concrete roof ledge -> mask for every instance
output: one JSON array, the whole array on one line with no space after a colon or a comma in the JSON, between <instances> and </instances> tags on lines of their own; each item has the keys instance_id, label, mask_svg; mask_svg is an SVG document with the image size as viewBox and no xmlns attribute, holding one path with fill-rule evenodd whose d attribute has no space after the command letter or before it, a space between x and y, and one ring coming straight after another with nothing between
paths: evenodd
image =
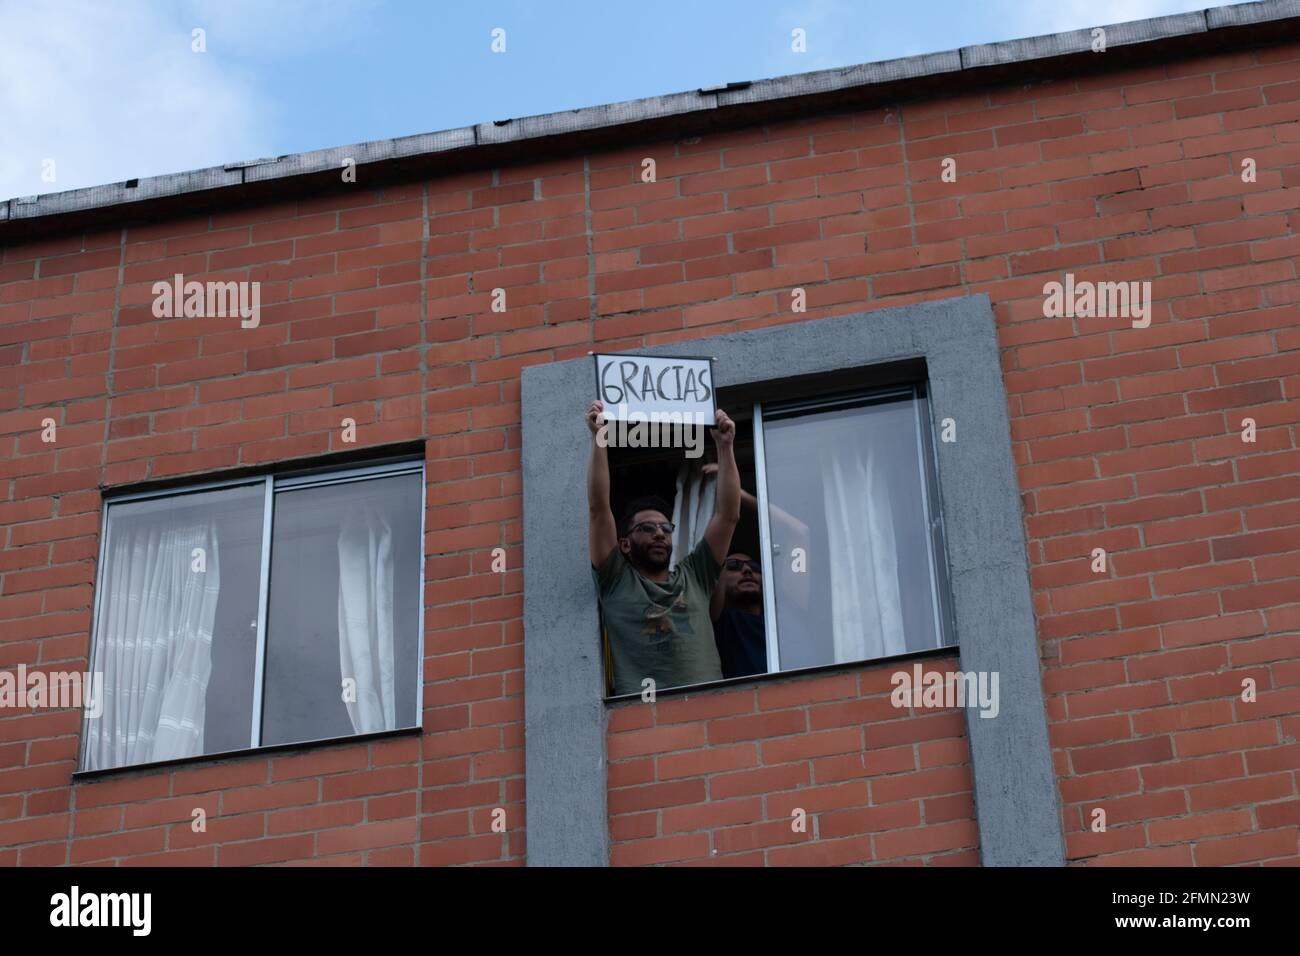
<instances>
[{"instance_id":1,"label":"concrete roof ledge","mask_svg":"<svg viewBox=\"0 0 1300 956\"><path fill-rule=\"evenodd\" d=\"M755 81L739 88L718 93L719 105L725 106L754 103L884 83L957 71L962 68L959 51L947 51L801 74L796 74Z\"/></svg>"},{"instance_id":2,"label":"concrete roof ledge","mask_svg":"<svg viewBox=\"0 0 1300 956\"><path fill-rule=\"evenodd\" d=\"M49 194L43 194L30 203L10 200L10 220L17 221L80 211L86 209L141 202L147 200L240 184L244 179L239 169L229 170L223 167L210 167L202 169Z\"/></svg>"},{"instance_id":3,"label":"concrete roof ledge","mask_svg":"<svg viewBox=\"0 0 1300 956\"><path fill-rule=\"evenodd\" d=\"M478 144L498 144L617 126L629 123L713 110L719 105L716 93L694 91L552 113L483 123L475 127Z\"/></svg>"},{"instance_id":4,"label":"concrete roof ledge","mask_svg":"<svg viewBox=\"0 0 1300 956\"><path fill-rule=\"evenodd\" d=\"M372 167L376 176L432 172L512 161L553 147L592 149L619 142L611 130L628 126L630 136L692 135L698 130L729 124L758 123L808 110L843 109L891 96L906 99L915 80L914 93L943 91L953 75L966 70L984 70L985 82L1015 82L1015 64L1026 64L1025 76L1042 76L1042 62L1092 53L1093 27L1051 35L1014 40L828 70L729 84L724 86L294 154L0 202L0 241L60 228L82 228L187 209L192 211L213 200L203 194L230 189L236 201L321 189L348 159ZM1105 25L1107 49L1127 47L1121 62L1132 62L1140 44L1157 43L1152 55L1168 55L1169 41L1187 37L1189 49L1204 53L1206 32L1237 27L1243 42L1268 42L1271 22L1292 21L1276 32L1292 39L1300 35L1300 0L1264 0L1145 20Z\"/></svg>"},{"instance_id":5,"label":"concrete roof ledge","mask_svg":"<svg viewBox=\"0 0 1300 956\"><path fill-rule=\"evenodd\" d=\"M271 163L252 166L244 170L244 182L261 182L295 176L336 171L341 171L345 160L352 159L358 167L369 164L476 146L475 127L461 127L449 130L329 148L305 153L281 156Z\"/></svg>"},{"instance_id":6,"label":"concrete roof ledge","mask_svg":"<svg viewBox=\"0 0 1300 956\"><path fill-rule=\"evenodd\" d=\"M1213 7L1205 11L1208 29L1219 29L1227 27L1246 25L1300 16L1300 0L1265 0L1259 2Z\"/></svg>"},{"instance_id":7,"label":"concrete roof ledge","mask_svg":"<svg viewBox=\"0 0 1300 956\"><path fill-rule=\"evenodd\" d=\"M963 65L966 69L1042 59L1072 54L1092 52L1093 27L1050 35L965 47L960 50ZM1204 11L1100 26L1105 32L1106 49L1207 31L1206 16Z\"/></svg>"}]
</instances>

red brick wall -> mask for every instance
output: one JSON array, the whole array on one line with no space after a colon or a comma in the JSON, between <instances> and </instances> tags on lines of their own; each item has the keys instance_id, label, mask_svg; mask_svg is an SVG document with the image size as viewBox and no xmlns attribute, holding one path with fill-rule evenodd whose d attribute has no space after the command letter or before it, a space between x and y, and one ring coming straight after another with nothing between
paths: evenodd
<instances>
[{"instance_id":1,"label":"red brick wall","mask_svg":"<svg viewBox=\"0 0 1300 956\"><path fill-rule=\"evenodd\" d=\"M409 184L351 192L0 247L0 666L85 667L102 488L339 451L343 417L356 419L358 447L424 439L428 465L425 732L421 737L264 755L70 785L79 721L67 711L0 714L0 862L520 862L524 857L518 370L604 348L630 347L968 293L988 293L998 321L1069 858L1107 863L1295 862L1300 838L1300 304L1295 266L1300 218L1300 47L1292 45L833 116ZM714 859L724 862L973 862L975 838L960 714L881 716L879 666L614 708L609 736L613 862ZM261 281L262 325L241 330L237 319L154 319L151 285L179 271L189 278ZM1154 322L1043 318L1043 284L1069 271L1094 281L1151 280ZM784 843L792 805L810 812L801 845ZM850 737L866 761L865 776L836 778L854 758ZM507 548L510 572L491 573L491 548ZM190 832L190 811L209 810L208 834ZM790 314L794 286L807 289L808 313ZM1258 681L1258 702L1239 700L1242 677ZM491 288L507 289L507 312L490 312ZM506 808L508 833L491 833L492 808ZM1094 547L1110 554L1105 576L1089 569ZM1259 423L1255 445L1237 436L1245 416ZM656 158L658 182L639 181L645 156ZM1241 182L1241 158L1257 161L1258 182ZM1107 832L1088 830L1094 807L1107 810ZM957 182L940 181L942 158L957 160ZM55 445L39 439L45 417L59 424Z\"/></svg>"},{"instance_id":2,"label":"red brick wall","mask_svg":"<svg viewBox=\"0 0 1300 956\"><path fill-rule=\"evenodd\" d=\"M726 865L833 865L872 861L918 864L978 865L978 840L963 711L895 708L889 697L896 665L881 665L831 675L798 677L734 691L717 691L618 705L611 714L608 742L612 864L639 865L669 862L715 862ZM959 669L955 656L926 664L925 670L944 673Z\"/></svg>"}]
</instances>

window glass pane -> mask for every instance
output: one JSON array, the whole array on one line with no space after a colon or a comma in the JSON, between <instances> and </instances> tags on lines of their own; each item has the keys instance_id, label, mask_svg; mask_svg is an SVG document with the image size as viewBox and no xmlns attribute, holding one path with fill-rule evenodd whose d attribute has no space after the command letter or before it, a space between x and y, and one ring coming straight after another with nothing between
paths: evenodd
<instances>
[{"instance_id":1,"label":"window glass pane","mask_svg":"<svg viewBox=\"0 0 1300 956\"><path fill-rule=\"evenodd\" d=\"M941 640L936 627L930 549L914 399L906 398L764 421L768 513L773 547L772 560L781 670L887 656L938 646ZM795 548L804 549L803 571Z\"/></svg>"},{"instance_id":2,"label":"window glass pane","mask_svg":"<svg viewBox=\"0 0 1300 956\"><path fill-rule=\"evenodd\" d=\"M267 745L329 738L416 725L416 683L421 671L418 650L421 502L421 476L417 473L276 492L273 522L268 631L264 681L262 743Z\"/></svg>"},{"instance_id":3,"label":"window glass pane","mask_svg":"<svg viewBox=\"0 0 1300 956\"><path fill-rule=\"evenodd\" d=\"M103 708L98 717L87 717L82 769L95 770L247 748L250 743L264 495L264 485L258 484L109 505L92 667L103 676Z\"/></svg>"}]
</instances>

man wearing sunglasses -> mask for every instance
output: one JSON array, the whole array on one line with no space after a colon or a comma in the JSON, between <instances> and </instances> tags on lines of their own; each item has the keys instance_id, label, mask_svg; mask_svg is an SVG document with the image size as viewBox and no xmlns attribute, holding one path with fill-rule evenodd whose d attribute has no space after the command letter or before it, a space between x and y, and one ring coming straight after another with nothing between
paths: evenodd
<instances>
[{"instance_id":1,"label":"man wearing sunglasses","mask_svg":"<svg viewBox=\"0 0 1300 956\"><path fill-rule=\"evenodd\" d=\"M727 556L718 584L711 597L710 611L724 679L769 672L764 609L762 562L741 551ZM782 630L796 647L808 643L803 634L810 594L809 576L803 568L796 574L794 563L785 563L784 555L801 555L805 563L810 549L810 531L804 522L775 504L769 504L769 514L772 521L775 586L789 611L782 623ZM742 512L752 512L757 521L759 506L756 496L741 488ZM704 476L717 476L717 464L707 464L702 467Z\"/></svg>"},{"instance_id":2,"label":"man wearing sunglasses","mask_svg":"<svg viewBox=\"0 0 1300 956\"><path fill-rule=\"evenodd\" d=\"M710 608L723 677L732 678L767 672L766 637L763 614L762 563L741 552L735 552L726 558L718 585L713 592Z\"/></svg>"},{"instance_id":3,"label":"man wearing sunglasses","mask_svg":"<svg viewBox=\"0 0 1300 956\"><path fill-rule=\"evenodd\" d=\"M735 423L719 408L711 434L718 452L719 467L714 512L697 547L671 570L672 540L671 505L657 498L644 498L631 502L617 525L611 509L608 449L598 438L603 419L603 404L597 400L588 408L586 417L591 439L588 474L589 550L611 657L615 695L641 693L647 677L660 689L722 679L710 613L710 599L740 516L740 479L734 455Z\"/></svg>"}]
</instances>

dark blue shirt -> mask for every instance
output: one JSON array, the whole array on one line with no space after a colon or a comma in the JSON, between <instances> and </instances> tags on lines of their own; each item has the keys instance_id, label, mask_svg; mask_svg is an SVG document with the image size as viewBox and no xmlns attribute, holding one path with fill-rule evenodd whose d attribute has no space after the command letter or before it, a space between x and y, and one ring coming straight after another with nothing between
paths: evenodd
<instances>
[{"instance_id":1,"label":"dark blue shirt","mask_svg":"<svg viewBox=\"0 0 1300 956\"><path fill-rule=\"evenodd\" d=\"M767 672L765 629L763 616L736 609L724 608L713 624L715 641L724 678L738 677Z\"/></svg>"}]
</instances>

